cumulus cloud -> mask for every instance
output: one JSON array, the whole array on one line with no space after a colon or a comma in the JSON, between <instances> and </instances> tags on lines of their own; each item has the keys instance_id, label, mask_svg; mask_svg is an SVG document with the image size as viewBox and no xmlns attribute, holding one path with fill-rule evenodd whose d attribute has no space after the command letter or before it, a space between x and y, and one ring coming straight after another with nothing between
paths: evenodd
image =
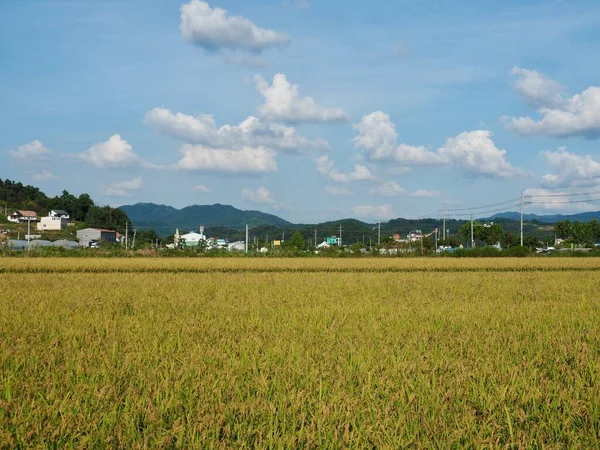
<instances>
[{"instance_id":1,"label":"cumulus cloud","mask_svg":"<svg viewBox=\"0 0 600 450\"><path fill-rule=\"evenodd\" d=\"M377 162L393 162L401 164L429 166L434 165L440 165L446 162L440 155L421 146L417 147L405 144L398 144L398 135L395 128L388 115L381 111L377 111L363 117L359 123L353 126L360 134L352 140L356 146L366 151L366 155L369 160Z\"/></svg>"},{"instance_id":2,"label":"cumulus cloud","mask_svg":"<svg viewBox=\"0 0 600 450\"><path fill-rule=\"evenodd\" d=\"M265 98L265 103L259 106L258 110L261 116L270 121L279 121L293 123L308 123L341 122L348 121L349 117L342 108L328 108L322 107L316 104L315 100L310 97L301 97L299 94L299 86L290 84L285 75L280 72L274 76L272 86L261 75L255 75L254 79L256 90Z\"/></svg>"},{"instance_id":3,"label":"cumulus cloud","mask_svg":"<svg viewBox=\"0 0 600 450\"><path fill-rule=\"evenodd\" d=\"M353 171L348 173L342 173L335 169L335 163L329 159L328 155L323 155L315 159L316 166L319 173L335 182L347 183L349 182L374 180L375 177L365 165L356 164Z\"/></svg>"},{"instance_id":4,"label":"cumulus cloud","mask_svg":"<svg viewBox=\"0 0 600 450\"><path fill-rule=\"evenodd\" d=\"M544 157L552 166L556 168L556 172L547 174L542 177L543 185L547 187L560 188L570 187L600 185L600 163L592 158L591 155L580 155L568 152L565 147L561 147L556 151L547 151L541 152Z\"/></svg>"},{"instance_id":5,"label":"cumulus cloud","mask_svg":"<svg viewBox=\"0 0 600 450\"><path fill-rule=\"evenodd\" d=\"M298 135L294 128L278 124L265 124L255 117L250 116L238 125L227 125L217 128L214 118L210 115L189 116L181 113L173 114L170 110L163 108L154 108L146 113L145 118L146 123L154 125L160 133L191 143L217 148L238 149L246 147L265 147L277 150L293 152L314 150L321 151L329 149L329 144L323 139L311 140Z\"/></svg>"},{"instance_id":6,"label":"cumulus cloud","mask_svg":"<svg viewBox=\"0 0 600 450\"><path fill-rule=\"evenodd\" d=\"M285 210L290 208L289 206L276 200L268 189L264 187L259 187L256 191L248 188L242 188L241 195L243 200L249 203L261 205L267 205L271 206L274 210Z\"/></svg>"},{"instance_id":7,"label":"cumulus cloud","mask_svg":"<svg viewBox=\"0 0 600 450\"><path fill-rule=\"evenodd\" d=\"M582 92L570 97L566 96L561 85L533 71L515 68L512 73L521 77L515 84L515 88L531 104L536 107L540 118L536 120L529 117L503 117L503 120L511 130L521 135L544 135L560 137L582 136L589 138L600 138L600 87L589 87Z\"/></svg>"},{"instance_id":8,"label":"cumulus cloud","mask_svg":"<svg viewBox=\"0 0 600 450\"><path fill-rule=\"evenodd\" d=\"M127 141L123 140L119 134L114 134L108 141L94 145L84 153L78 154L79 158L99 168L115 168L128 167L143 163L140 157L133 152L133 147Z\"/></svg>"},{"instance_id":9,"label":"cumulus cloud","mask_svg":"<svg viewBox=\"0 0 600 450\"><path fill-rule=\"evenodd\" d=\"M277 170L277 164L275 158L275 152L263 147L244 147L238 150L226 149L215 149L200 145L184 144L181 149L184 157L176 164L176 168L192 171L203 172L242 173L262 173L273 172Z\"/></svg>"},{"instance_id":10,"label":"cumulus cloud","mask_svg":"<svg viewBox=\"0 0 600 450\"><path fill-rule=\"evenodd\" d=\"M31 162L34 161L38 161L47 159L52 153L52 150L47 148L38 140L35 140L30 143L22 145L16 150L11 149L7 151L10 157L17 160L22 160Z\"/></svg>"},{"instance_id":11,"label":"cumulus cloud","mask_svg":"<svg viewBox=\"0 0 600 450\"><path fill-rule=\"evenodd\" d=\"M58 178L48 170L44 170L40 172L33 174L32 178L36 181L50 181L57 180Z\"/></svg>"},{"instance_id":12,"label":"cumulus cloud","mask_svg":"<svg viewBox=\"0 0 600 450\"><path fill-rule=\"evenodd\" d=\"M382 205L364 205L356 206L352 208L354 214L358 217L370 219L375 220L386 220L392 218L394 214L392 206L388 204Z\"/></svg>"},{"instance_id":13,"label":"cumulus cloud","mask_svg":"<svg viewBox=\"0 0 600 450\"><path fill-rule=\"evenodd\" d=\"M212 192L209 188L204 185L200 184L190 187L193 192L202 193L210 193Z\"/></svg>"},{"instance_id":14,"label":"cumulus cloud","mask_svg":"<svg viewBox=\"0 0 600 450\"><path fill-rule=\"evenodd\" d=\"M436 191L422 190L417 190L412 192L408 191L403 187L394 181L385 181L378 185L374 187L369 190L369 194L376 196L383 196L387 197L398 196L406 196L419 198L432 197L438 196L440 194Z\"/></svg>"},{"instance_id":15,"label":"cumulus cloud","mask_svg":"<svg viewBox=\"0 0 600 450\"><path fill-rule=\"evenodd\" d=\"M267 67L267 61L260 57L253 55L239 55L225 58L225 62L231 65L247 68L258 69Z\"/></svg>"},{"instance_id":16,"label":"cumulus cloud","mask_svg":"<svg viewBox=\"0 0 600 450\"><path fill-rule=\"evenodd\" d=\"M349 189L345 188L327 185L326 184L325 188L325 192L331 195L338 196L350 196L355 195Z\"/></svg>"},{"instance_id":17,"label":"cumulus cloud","mask_svg":"<svg viewBox=\"0 0 600 450\"><path fill-rule=\"evenodd\" d=\"M442 194L441 193L437 191L424 190L420 189L422 190L417 190L413 192L409 193L409 196L417 198L425 198L438 197Z\"/></svg>"},{"instance_id":18,"label":"cumulus cloud","mask_svg":"<svg viewBox=\"0 0 600 450\"><path fill-rule=\"evenodd\" d=\"M131 196L131 191L135 191L140 190L143 186L143 181L141 177L136 177L132 179L116 182L104 187L103 191L105 195L113 197L127 197Z\"/></svg>"},{"instance_id":19,"label":"cumulus cloud","mask_svg":"<svg viewBox=\"0 0 600 450\"><path fill-rule=\"evenodd\" d=\"M398 136L394 125L387 114L377 111L362 118L361 122L353 126L360 134L354 138L354 144L365 151L367 160L378 162L388 162L397 164L421 166L441 166L446 165L453 166L469 175L508 179L525 175L523 171L512 166L506 159L506 150L498 149L491 138L491 132L484 130L464 132L455 137L448 139L444 145L435 151L429 150L423 146L418 147L405 144L397 144Z\"/></svg>"},{"instance_id":20,"label":"cumulus cloud","mask_svg":"<svg viewBox=\"0 0 600 450\"><path fill-rule=\"evenodd\" d=\"M181 18L180 29L185 39L189 42L208 50L217 50L223 48L243 50L253 52L259 52L269 47L282 45L289 42L290 37L286 34L259 27L249 20L243 17L229 15L227 10L218 7L212 8L207 2L199 0L192 0L181 6Z\"/></svg>"},{"instance_id":21,"label":"cumulus cloud","mask_svg":"<svg viewBox=\"0 0 600 450\"><path fill-rule=\"evenodd\" d=\"M524 69L516 66L511 69L511 74L518 78L513 85L516 91L531 105L535 107L558 107L565 104L565 99L564 95L566 91L564 87L559 83L550 79L537 71Z\"/></svg>"},{"instance_id":22,"label":"cumulus cloud","mask_svg":"<svg viewBox=\"0 0 600 450\"><path fill-rule=\"evenodd\" d=\"M486 130L476 130L478 131L464 132L453 138L448 139L443 147L438 150L439 155L444 158L451 164L470 174L498 178L509 179L526 175L523 171L513 166L506 161L506 150L498 149L491 138L491 132Z\"/></svg>"},{"instance_id":23,"label":"cumulus cloud","mask_svg":"<svg viewBox=\"0 0 600 450\"><path fill-rule=\"evenodd\" d=\"M395 181L385 181L379 185L374 187L369 190L369 194L373 195L384 196L397 196L406 194L406 190Z\"/></svg>"}]
</instances>

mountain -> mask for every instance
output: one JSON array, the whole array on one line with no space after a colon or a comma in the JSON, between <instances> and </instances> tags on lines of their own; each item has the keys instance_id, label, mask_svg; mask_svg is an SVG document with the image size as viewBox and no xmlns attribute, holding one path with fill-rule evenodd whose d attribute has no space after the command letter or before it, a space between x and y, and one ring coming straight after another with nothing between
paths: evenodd
<instances>
[{"instance_id":1,"label":"mountain","mask_svg":"<svg viewBox=\"0 0 600 450\"><path fill-rule=\"evenodd\" d=\"M593 219L600 220L600 211L594 212L586 212L569 215L558 214L550 215L524 214L523 217L525 221L537 221L541 223L553 224L554 223L566 220L574 221L587 222ZM489 220L498 219L506 219L520 221L520 212L502 212L504 213L499 213L489 218Z\"/></svg>"},{"instance_id":2,"label":"mountain","mask_svg":"<svg viewBox=\"0 0 600 450\"><path fill-rule=\"evenodd\" d=\"M223 227L231 229L242 229L246 223L251 226L268 225L283 228L291 227L291 223L277 216L253 210L241 210L229 205L216 204L212 205L194 205L179 209L164 205L159 205L152 203L138 203L133 205L126 205L119 207L131 220L134 227L155 229L161 235L172 234L176 228L183 230L194 230L202 225L206 227Z\"/></svg>"}]
</instances>

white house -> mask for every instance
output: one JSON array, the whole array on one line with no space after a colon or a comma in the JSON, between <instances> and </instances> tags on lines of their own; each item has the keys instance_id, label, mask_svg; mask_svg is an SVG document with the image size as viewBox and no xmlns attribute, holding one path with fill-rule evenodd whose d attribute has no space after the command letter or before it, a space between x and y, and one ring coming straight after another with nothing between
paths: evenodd
<instances>
[{"instance_id":1,"label":"white house","mask_svg":"<svg viewBox=\"0 0 600 450\"><path fill-rule=\"evenodd\" d=\"M66 219L68 221L70 218L70 216L68 212L63 210L51 210L49 213L49 217L57 217Z\"/></svg>"},{"instance_id":2,"label":"white house","mask_svg":"<svg viewBox=\"0 0 600 450\"><path fill-rule=\"evenodd\" d=\"M68 225L68 219L58 216L49 216L47 217L42 217L39 223L37 223L37 229L40 231L58 231L65 230Z\"/></svg>"},{"instance_id":3,"label":"white house","mask_svg":"<svg viewBox=\"0 0 600 450\"><path fill-rule=\"evenodd\" d=\"M37 221L37 213L33 211L23 210L19 210L12 212L14 213L6 217L11 222L15 223L19 223L31 221Z\"/></svg>"},{"instance_id":4,"label":"white house","mask_svg":"<svg viewBox=\"0 0 600 450\"><path fill-rule=\"evenodd\" d=\"M182 240L184 243L185 247L197 247L201 241L207 241L206 235L204 233L204 227L200 227L200 233L192 232L182 235L179 234L179 230L176 231L174 238L174 245L177 247Z\"/></svg>"},{"instance_id":5,"label":"white house","mask_svg":"<svg viewBox=\"0 0 600 450\"><path fill-rule=\"evenodd\" d=\"M421 240L424 236L420 229L415 231L411 231L407 236L407 241L410 242L416 242Z\"/></svg>"}]
</instances>

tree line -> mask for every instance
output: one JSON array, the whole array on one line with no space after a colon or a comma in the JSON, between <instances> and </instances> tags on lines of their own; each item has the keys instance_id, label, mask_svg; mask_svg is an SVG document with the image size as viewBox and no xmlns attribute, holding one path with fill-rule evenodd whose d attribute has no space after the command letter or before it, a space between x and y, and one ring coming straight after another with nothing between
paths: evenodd
<instances>
[{"instance_id":1,"label":"tree line","mask_svg":"<svg viewBox=\"0 0 600 450\"><path fill-rule=\"evenodd\" d=\"M125 223L129 220L127 216L121 209L96 205L90 195L85 193L76 196L65 190L59 196L49 197L37 187L22 184L8 179L4 180L0 179L0 203L8 209L23 209L32 210L42 215L47 214L50 210L57 209L67 211L73 220L83 223L91 227L112 229L124 233Z\"/></svg>"}]
</instances>

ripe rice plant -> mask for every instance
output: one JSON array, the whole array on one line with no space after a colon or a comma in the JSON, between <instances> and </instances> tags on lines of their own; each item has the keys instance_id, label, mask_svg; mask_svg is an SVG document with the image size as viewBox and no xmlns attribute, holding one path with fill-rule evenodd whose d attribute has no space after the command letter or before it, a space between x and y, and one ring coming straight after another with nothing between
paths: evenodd
<instances>
[{"instance_id":1,"label":"ripe rice plant","mask_svg":"<svg viewBox=\"0 0 600 450\"><path fill-rule=\"evenodd\" d=\"M102 447L127 448L407 448L600 448L600 305L597 295L600 277L595 260L247 260L125 260L13 259L0 261L0 448L75 448Z\"/></svg>"}]
</instances>

